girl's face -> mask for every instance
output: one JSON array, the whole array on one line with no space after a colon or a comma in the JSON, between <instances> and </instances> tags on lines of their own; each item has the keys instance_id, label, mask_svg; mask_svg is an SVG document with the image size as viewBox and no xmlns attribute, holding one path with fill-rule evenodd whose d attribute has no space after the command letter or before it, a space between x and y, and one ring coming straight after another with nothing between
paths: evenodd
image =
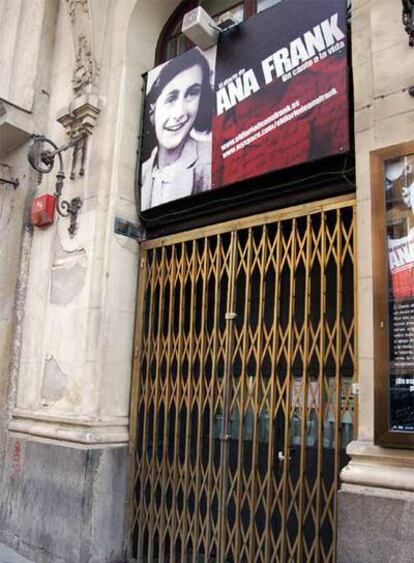
<instances>
[{"instance_id":1,"label":"girl's face","mask_svg":"<svg viewBox=\"0 0 414 563\"><path fill-rule=\"evenodd\" d=\"M198 112L200 100L202 83L202 71L200 65L194 65L178 74L165 86L155 103L153 117L156 134L159 146L167 150L174 150L182 145L192 128Z\"/></svg>"}]
</instances>

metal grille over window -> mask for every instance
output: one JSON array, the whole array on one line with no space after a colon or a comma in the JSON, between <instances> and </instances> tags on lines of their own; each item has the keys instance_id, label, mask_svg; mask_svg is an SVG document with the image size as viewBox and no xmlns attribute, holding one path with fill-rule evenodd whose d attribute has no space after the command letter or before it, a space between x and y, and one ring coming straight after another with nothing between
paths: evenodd
<instances>
[{"instance_id":1,"label":"metal grille over window","mask_svg":"<svg viewBox=\"0 0 414 563\"><path fill-rule=\"evenodd\" d=\"M336 555L337 492L340 470L347 462L345 449L356 429L357 407L351 384L356 381L355 264L354 203L349 198L334 202L310 204L306 213L293 209L239 221L233 225L173 237L171 243L150 241L143 244L138 323L138 344L133 405L134 460L132 556L139 561L302 562L335 562Z\"/></svg>"}]
</instances>

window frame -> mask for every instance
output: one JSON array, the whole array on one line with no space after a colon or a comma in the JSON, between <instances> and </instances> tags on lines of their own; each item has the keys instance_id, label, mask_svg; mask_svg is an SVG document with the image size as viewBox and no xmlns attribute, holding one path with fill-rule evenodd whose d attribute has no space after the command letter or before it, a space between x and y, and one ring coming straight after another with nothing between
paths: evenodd
<instances>
[{"instance_id":1,"label":"window frame","mask_svg":"<svg viewBox=\"0 0 414 563\"><path fill-rule=\"evenodd\" d=\"M173 12L167 21L159 37L156 48L155 57L155 65L161 64L168 60L167 55L168 44L171 39L179 36L179 33L171 34L171 30L174 30L180 21L188 11L198 6L200 1L196 0L183 0ZM251 16L257 13L257 0L234 0L234 4L233 7L239 4L243 4L244 10L243 14L244 21ZM230 10L232 8L227 8L220 12L211 17L218 16ZM192 43L186 39L190 48Z\"/></svg>"},{"instance_id":2,"label":"window frame","mask_svg":"<svg viewBox=\"0 0 414 563\"><path fill-rule=\"evenodd\" d=\"M414 432L390 430L390 412L389 347L389 296L388 256L386 247L387 235L386 210L386 200L384 187L385 179L385 161L401 158L414 153L414 141L409 141L370 152L371 184L372 250L374 316L373 317L374 327L374 443L381 446L391 447L414 448Z\"/></svg>"}]
</instances>

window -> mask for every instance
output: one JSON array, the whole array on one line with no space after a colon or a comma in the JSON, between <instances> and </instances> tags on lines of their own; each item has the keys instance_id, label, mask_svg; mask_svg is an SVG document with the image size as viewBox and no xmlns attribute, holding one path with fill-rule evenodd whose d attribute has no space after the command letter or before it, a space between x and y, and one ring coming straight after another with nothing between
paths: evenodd
<instances>
[{"instance_id":1,"label":"window","mask_svg":"<svg viewBox=\"0 0 414 563\"><path fill-rule=\"evenodd\" d=\"M245 2L241 2L236 0L202 0L200 4L215 20L220 19L224 21L223 17L235 15L235 21L243 21L244 13L244 6Z\"/></svg>"},{"instance_id":2,"label":"window","mask_svg":"<svg viewBox=\"0 0 414 563\"><path fill-rule=\"evenodd\" d=\"M238 2L234 0L202 0L198 1L192 0L193 1L182 2L167 23L160 37L158 44L156 58L156 63L164 62L180 54L193 47L193 45L181 32L182 21L185 13L197 6L200 5L211 15L218 25L230 19L236 23L240 23L255 13L261 12L284 0L244 0Z\"/></svg>"},{"instance_id":3,"label":"window","mask_svg":"<svg viewBox=\"0 0 414 563\"><path fill-rule=\"evenodd\" d=\"M164 62L179 55L193 47L193 45L181 32L182 21L185 13L200 4L214 19L218 25L229 19L233 20L236 23L240 23L255 13L259 13L285 0L245 0L241 1L229 0L189 0L181 3L168 21L160 37L157 48L156 60L156 64ZM347 0L349 18L350 17L352 0Z\"/></svg>"}]
</instances>

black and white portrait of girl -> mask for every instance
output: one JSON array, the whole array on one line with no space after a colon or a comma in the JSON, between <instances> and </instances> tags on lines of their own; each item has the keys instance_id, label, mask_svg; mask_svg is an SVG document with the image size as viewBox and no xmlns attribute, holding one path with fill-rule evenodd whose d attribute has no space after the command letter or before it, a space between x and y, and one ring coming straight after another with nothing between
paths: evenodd
<instances>
[{"instance_id":1,"label":"black and white portrait of girl","mask_svg":"<svg viewBox=\"0 0 414 563\"><path fill-rule=\"evenodd\" d=\"M143 162L141 172L141 210L145 210L174 200L211 189L211 128L213 104L212 73L209 63L199 49L195 48L148 73L147 91L145 105L143 141Z\"/></svg>"},{"instance_id":2,"label":"black and white portrait of girl","mask_svg":"<svg viewBox=\"0 0 414 563\"><path fill-rule=\"evenodd\" d=\"M387 199L391 199L395 205L397 200L402 200L406 207L413 211L414 211L414 164L412 156L406 156L404 157L387 161L385 167L385 186L387 195Z\"/></svg>"}]
</instances>

